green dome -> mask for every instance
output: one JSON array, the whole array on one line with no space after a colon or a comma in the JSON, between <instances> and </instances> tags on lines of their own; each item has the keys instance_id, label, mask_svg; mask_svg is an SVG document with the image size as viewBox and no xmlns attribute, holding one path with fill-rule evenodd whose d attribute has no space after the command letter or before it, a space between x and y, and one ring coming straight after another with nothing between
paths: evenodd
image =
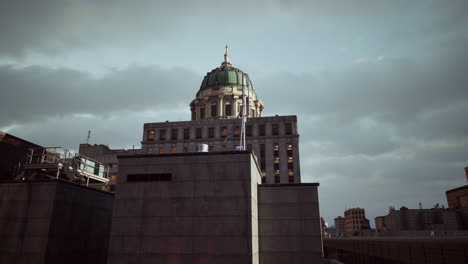
<instances>
[{"instance_id":1,"label":"green dome","mask_svg":"<svg viewBox=\"0 0 468 264\"><path fill-rule=\"evenodd\" d=\"M231 66L222 66L211 71L212 72L207 73L202 82L200 87L200 91L207 88L219 86L237 86L242 87L242 75L244 74L246 75L247 83L253 91L253 86L248 75L241 70Z\"/></svg>"}]
</instances>

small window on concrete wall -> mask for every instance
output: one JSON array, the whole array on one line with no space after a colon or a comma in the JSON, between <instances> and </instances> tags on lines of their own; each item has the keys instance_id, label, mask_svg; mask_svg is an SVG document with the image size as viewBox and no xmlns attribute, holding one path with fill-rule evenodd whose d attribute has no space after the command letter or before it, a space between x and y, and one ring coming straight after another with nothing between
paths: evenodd
<instances>
[{"instance_id":1,"label":"small window on concrete wall","mask_svg":"<svg viewBox=\"0 0 468 264\"><path fill-rule=\"evenodd\" d=\"M252 136L252 126L251 125L247 125L246 128L246 136Z\"/></svg>"},{"instance_id":2,"label":"small window on concrete wall","mask_svg":"<svg viewBox=\"0 0 468 264\"><path fill-rule=\"evenodd\" d=\"M184 131L184 140L186 140L190 138L190 129L189 128L185 128Z\"/></svg>"},{"instance_id":3,"label":"small window on concrete wall","mask_svg":"<svg viewBox=\"0 0 468 264\"><path fill-rule=\"evenodd\" d=\"M165 129L161 129L160 131L160 135L158 136L160 136L160 140L166 140L166 130Z\"/></svg>"},{"instance_id":4,"label":"small window on concrete wall","mask_svg":"<svg viewBox=\"0 0 468 264\"><path fill-rule=\"evenodd\" d=\"M171 140L177 140L178 136L178 129L176 128L172 128L171 131Z\"/></svg>"},{"instance_id":5,"label":"small window on concrete wall","mask_svg":"<svg viewBox=\"0 0 468 264\"><path fill-rule=\"evenodd\" d=\"M278 124L272 124L272 134L273 136L277 136L278 134L278 130L279 132L278 128Z\"/></svg>"},{"instance_id":6,"label":"small window on concrete wall","mask_svg":"<svg viewBox=\"0 0 468 264\"><path fill-rule=\"evenodd\" d=\"M202 137L202 128L196 128L196 139L201 139Z\"/></svg>"},{"instance_id":7,"label":"small window on concrete wall","mask_svg":"<svg viewBox=\"0 0 468 264\"><path fill-rule=\"evenodd\" d=\"M265 136L265 126L266 125L263 124L259 125L259 136Z\"/></svg>"},{"instance_id":8,"label":"small window on concrete wall","mask_svg":"<svg viewBox=\"0 0 468 264\"><path fill-rule=\"evenodd\" d=\"M222 137L226 137L228 133L227 128L225 127L221 127L221 134L220 132L221 136Z\"/></svg>"},{"instance_id":9,"label":"small window on concrete wall","mask_svg":"<svg viewBox=\"0 0 468 264\"><path fill-rule=\"evenodd\" d=\"M236 137L240 136L240 127L239 126L235 126L234 131L234 133L233 133L235 137Z\"/></svg>"},{"instance_id":10,"label":"small window on concrete wall","mask_svg":"<svg viewBox=\"0 0 468 264\"><path fill-rule=\"evenodd\" d=\"M148 141L154 141L155 137L155 132L154 130L150 130L149 132L148 130Z\"/></svg>"},{"instance_id":11,"label":"small window on concrete wall","mask_svg":"<svg viewBox=\"0 0 468 264\"><path fill-rule=\"evenodd\" d=\"M131 174L127 175L127 182L139 182L158 181L171 181L172 179L172 174L170 173L159 173L155 174Z\"/></svg>"},{"instance_id":12,"label":"small window on concrete wall","mask_svg":"<svg viewBox=\"0 0 468 264\"><path fill-rule=\"evenodd\" d=\"M292 135L292 124L290 123L286 123L285 128L285 134L288 135Z\"/></svg>"},{"instance_id":13,"label":"small window on concrete wall","mask_svg":"<svg viewBox=\"0 0 468 264\"><path fill-rule=\"evenodd\" d=\"M208 130L208 137L210 138L214 138L214 127L209 127Z\"/></svg>"}]
</instances>

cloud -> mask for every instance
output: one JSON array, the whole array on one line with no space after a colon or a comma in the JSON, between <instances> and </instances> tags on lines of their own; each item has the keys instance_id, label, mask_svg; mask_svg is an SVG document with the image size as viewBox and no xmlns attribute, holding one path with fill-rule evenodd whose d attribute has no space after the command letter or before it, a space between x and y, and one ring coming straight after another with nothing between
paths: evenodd
<instances>
[{"instance_id":1,"label":"cloud","mask_svg":"<svg viewBox=\"0 0 468 264\"><path fill-rule=\"evenodd\" d=\"M185 108L189 117L188 106L199 85L199 76L183 68L165 69L155 66L134 66L123 69L113 70L103 77L96 78L88 73L69 69L53 69L41 66L31 66L23 68L16 68L10 65L0 66L0 81L2 88L0 99L0 127L10 126L14 124L73 114L91 114L99 116L105 116L123 110L137 110L142 111L147 109L160 110L167 108Z\"/></svg>"},{"instance_id":2,"label":"cloud","mask_svg":"<svg viewBox=\"0 0 468 264\"><path fill-rule=\"evenodd\" d=\"M454 0L449 3L438 1L376 1L364 0L348 2L342 1L287 1L279 0L275 1L263 0L253 2L245 0L235 2L207 0L194 2L178 0L169 2L165 1L138 0L130 2L123 0L80 1L62 0L30 1L22 0L0 2L0 29L2 40L0 44L0 56L22 58L32 53L43 53L51 55L66 54L76 49L93 49L106 50L111 42L114 49L125 49L132 50L158 44L191 32L195 28L205 30L204 36L209 36L223 28L238 30L241 25L248 25L244 30L255 30L255 25L261 25L267 21L280 21L284 16L299 23L305 22L311 26L327 27L332 26L337 28L345 26L363 29L360 33L370 29L377 32L376 28L385 28L386 41L396 42L424 34L446 34L447 29L460 28L466 21L468 7L466 1ZM236 18L226 22L226 16L236 13ZM223 26L218 29L220 22Z\"/></svg>"}]
</instances>

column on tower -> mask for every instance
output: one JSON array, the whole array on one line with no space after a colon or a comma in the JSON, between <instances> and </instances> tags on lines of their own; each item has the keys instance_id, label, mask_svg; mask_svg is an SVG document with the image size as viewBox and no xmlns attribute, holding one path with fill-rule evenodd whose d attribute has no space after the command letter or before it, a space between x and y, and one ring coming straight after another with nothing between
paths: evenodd
<instances>
[{"instance_id":1,"label":"column on tower","mask_svg":"<svg viewBox=\"0 0 468 264\"><path fill-rule=\"evenodd\" d=\"M219 98L218 103L218 116L220 117L224 116L224 97L223 95L219 95L218 98Z\"/></svg>"}]
</instances>

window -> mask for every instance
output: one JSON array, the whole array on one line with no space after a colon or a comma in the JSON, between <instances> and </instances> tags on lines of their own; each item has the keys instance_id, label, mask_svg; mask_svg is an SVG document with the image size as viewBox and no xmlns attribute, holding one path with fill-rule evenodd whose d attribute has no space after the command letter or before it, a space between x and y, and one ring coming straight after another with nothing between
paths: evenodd
<instances>
[{"instance_id":1,"label":"window","mask_svg":"<svg viewBox=\"0 0 468 264\"><path fill-rule=\"evenodd\" d=\"M273 155L275 158L275 163L277 158L279 163L279 145L275 143L273 146L273 152L274 150L273 154L275 155Z\"/></svg>"},{"instance_id":2,"label":"window","mask_svg":"<svg viewBox=\"0 0 468 264\"><path fill-rule=\"evenodd\" d=\"M266 183L266 177L264 176L261 177L261 182L264 183Z\"/></svg>"},{"instance_id":3,"label":"window","mask_svg":"<svg viewBox=\"0 0 468 264\"><path fill-rule=\"evenodd\" d=\"M279 163L278 161L277 163L275 159L274 166L274 170L279 170Z\"/></svg>"},{"instance_id":4,"label":"window","mask_svg":"<svg viewBox=\"0 0 468 264\"><path fill-rule=\"evenodd\" d=\"M277 136L278 134L278 124L272 124L272 134L273 136Z\"/></svg>"},{"instance_id":5,"label":"window","mask_svg":"<svg viewBox=\"0 0 468 264\"><path fill-rule=\"evenodd\" d=\"M160 132L160 140L166 140L166 130L165 129L161 129Z\"/></svg>"},{"instance_id":6,"label":"window","mask_svg":"<svg viewBox=\"0 0 468 264\"><path fill-rule=\"evenodd\" d=\"M161 154L165 153L164 152L164 148L159 148L159 149L158 153Z\"/></svg>"},{"instance_id":7,"label":"window","mask_svg":"<svg viewBox=\"0 0 468 264\"><path fill-rule=\"evenodd\" d=\"M178 134L178 129L176 128L172 128L171 131L171 140L177 140Z\"/></svg>"},{"instance_id":8,"label":"window","mask_svg":"<svg viewBox=\"0 0 468 264\"><path fill-rule=\"evenodd\" d=\"M196 128L196 139L201 139L202 137L202 128Z\"/></svg>"},{"instance_id":9,"label":"window","mask_svg":"<svg viewBox=\"0 0 468 264\"><path fill-rule=\"evenodd\" d=\"M292 135L292 123L286 123L285 128L285 134L288 135Z\"/></svg>"},{"instance_id":10,"label":"window","mask_svg":"<svg viewBox=\"0 0 468 264\"><path fill-rule=\"evenodd\" d=\"M227 128L225 127L221 127L221 134L220 132L221 136L222 137L226 137L228 133Z\"/></svg>"},{"instance_id":11,"label":"window","mask_svg":"<svg viewBox=\"0 0 468 264\"><path fill-rule=\"evenodd\" d=\"M247 125L246 128L246 136L252 136L252 126L251 125Z\"/></svg>"},{"instance_id":12,"label":"window","mask_svg":"<svg viewBox=\"0 0 468 264\"><path fill-rule=\"evenodd\" d=\"M213 146L208 146L208 152L213 152Z\"/></svg>"},{"instance_id":13,"label":"window","mask_svg":"<svg viewBox=\"0 0 468 264\"><path fill-rule=\"evenodd\" d=\"M171 153L177 153L176 147L172 147L171 149Z\"/></svg>"},{"instance_id":14,"label":"window","mask_svg":"<svg viewBox=\"0 0 468 264\"><path fill-rule=\"evenodd\" d=\"M288 169L288 175L290 176L294 176L294 173L292 169Z\"/></svg>"},{"instance_id":15,"label":"window","mask_svg":"<svg viewBox=\"0 0 468 264\"><path fill-rule=\"evenodd\" d=\"M148 148L147 150L147 154L151 154L153 150L152 148Z\"/></svg>"},{"instance_id":16,"label":"window","mask_svg":"<svg viewBox=\"0 0 468 264\"><path fill-rule=\"evenodd\" d=\"M294 183L294 176L289 176L288 179L289 184L290 183Z\"/></svg>"},{"instance_id":17,"label":"window","mask_svg":"<svg viewBox=\"0 0 468 264\"><path fill-rule=\"evenodd\" d=\"M239 126L235 126L234 131L234 136L236 137L240 136L240 130Z\"/></svg>"},{"instance_id":18,"label":"window","mask_svg":"<svg viewBox=\"0 0 468 264\"><path fill-rule=\"evenodd\" d=\"M149 132L148 130L148 141L154 141L155 137L155 132L154 130L150 130Z\"/></svg>"},{"instance_id":19,"label":"window","mask_svg":"<svg viewBox=\"0 0 468 264\"><path fill-rule=\"evenodd\" d=\"M225 107L225 115L227 116L231 116L232 114L232 108L231 104L226 104Z\"/></svg>"},{"instance_id":20,"label":"window","mask_svg":"<svg viewBox=\"0 0 468 264\"><path fill-rule=\"evenodd\" d=\"M280 183L280 178L279 174L277 175L276 173L274 179L275 177L275 183Z\"/></svg>"},{"instance_id":21,"label":"window","mask_svg":"<svg viewBox=\"0 0 468 264\"><path fill-rule=\"evenodd\" d=\"M205 117L205 108L203 104L200 108L200 119L204 119Z\"/></svg>"},{"instance_id":22,"label":"window","mask_svg":"<svg viewBox=\"0 0 468 264\"><path fill-rule=\"evenodd\" d=\"M287 156L292 158L293 154L292 149L292 144L288 144L287 147Z\"/></svg>"},{"instance_id":23,"label":"window","mask_svg":"<svg viewBox=\"0 0 468 264\"><path fill-rule=\"evenodd\" d=\"M209 127L208 130L208 137L210 138L214 138L214 127Z\"/></svg>"},{"instance_id":24,"label":"window","mask_svg":"<svg viewBox=\"0 0 468 264\"><path fill-rule=\"evenodd\" d=\"M190 129L189 128L185 128L184 131L184 140L186 140L190 138Z\"/></svg>"},{"instance_id":25,"label":"window","mask_svg":"<svg viewBox=\"0 0 468 264\"><path fill-rule=\"evenodd\" d=\"M262 160L261 158L260 165L262 171L265 171L266 165L264 157Z\"/></svg>"},{"instance_id":26,"label":"window","mask_svg":"<svg viewBox=\"0 0 468 264\"><path fill-rule=\"evenodd\" d=\"M265 126L266 125L263 124L259 125L259 136L265 136Z\"/></svg>"},{"instance_id":27,"label":"window","mask_svg":"<svg viewBox=\"0 0 468 264\"><path fill-rule=\"evenodd\" d=\"M171 181L172 179L172 174L170 173L159 173L155 174L131 174L127 175L127 182L138 182L157 181Z\"/></svg>"},{"instance_id":28,"label":"window","mask_svg":"<svg viewBox=\"0 0 468 264\"><path fill-rule=\"evenodd\" d=\"M211 117L213 117L217 116L217 104L211 104Z\"/></svg>"}]
</instances>

